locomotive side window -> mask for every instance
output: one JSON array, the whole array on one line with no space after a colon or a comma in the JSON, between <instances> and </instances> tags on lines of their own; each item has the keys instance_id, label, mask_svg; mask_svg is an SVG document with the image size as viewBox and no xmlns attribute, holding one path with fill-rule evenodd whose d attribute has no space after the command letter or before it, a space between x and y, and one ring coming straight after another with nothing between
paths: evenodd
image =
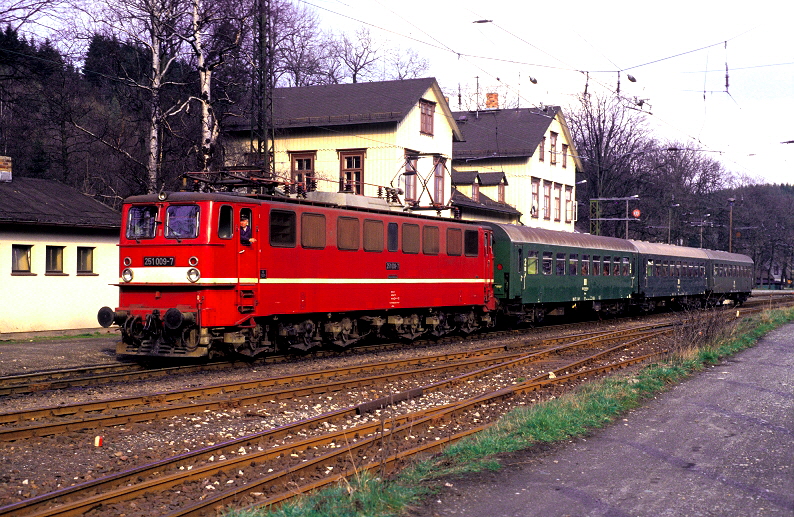
<instances>
[{"instance_id":1,"label":"locomotive side window","mask_svg":"<svg viewBox=\"0 0 794 517\"><path fill-rule=\"evenodd\" d=\"M440 246L439 243L439 228L436 226L423 226L423 253L427 255L438 255Z\"/></svg>"},{"instance_id":2,"label":"locomotive side window","mask_svg":"<svg viewBox=\"0 0 794 517\"><path fill-rule=\"evenodd\" d=\"M337 246L339 250L357 251L360 247L360 224L358 218L346 217L339 217L337 221Z\"/></svg>"},{"instance_id":3,"label":"locomotive side window","mask_svg":"<svg viewBox=\"0 0 794 517\"><path fill-rule=\"evenodd\" d=\"M448 228L446 234L446 251L448 256L458 256L462 255L463 249L463 233L461 229L457 228Z\"/></svg>"},{"instance_id":4,"label":"locomotive side window","mask_svg":"<svg viewBox=\"0 0 794 517\"><path fill-rule=\"evenodd\" d=\"M538 251L530 250L528 254L526 262L526 273L533 275L538 274Z\"/></svg>"},{"instance_id":5,"label":"locomotive side window","mask_svg":"<svg viewBox=\"0 0 794 517\"><path fill-rule=\"evenodd\" d=\"M583 254L582 256L581 267L581 275L584 276L588 276L590 273L590 255L588 254Z\"/></svg>"},{"instance_id":6,"label":"locomotive side window","mask_svg":"<svg viewBox=\"0 0 794 517\"><path fill-rule=\"evenodd\" d=\"M398 239L398 224L392 222L388 223L387 230L387 248L389 252L394 252L399 250Z\"/></svg>"},{"instance_id":7,"label":"locomotive side window","mask_svg":"<svg viewBox=\"0 0 794 517\"><path fill-rule=\"evenodd\" d=\"M222 239L230 239L233 235L233 208L229 205L222 205L219 210L218 225L218 237Z\"/></svg>"},{"instance_id":8,"label":"locomotive side window","mask_svg":"<svg viewBox=\"0 0 794 517\"><path fill-rule=\"evenodd\" d=\"M543 252L542 265L542 270L544 275L551 275L553 267L553 256L552 252Z\"/></svg>"},{"instance_id":9,"label":"locomotive side window","mask_svg":"<svg viewBox=\"0 0 794 517\"><path fill-rule=\"evenodd\" d=\"M466 230L464 233L464 252L465 256L472 257L478 256L479 250L479 236L477 230Z\"/></svg>"},{"instance_id":10,"label":"locomotive side window","mask_svg":"<svg viewBox=\"0 0 794 517\"><path fill-rule=\"evenodd\" d=\"M405 253L418 254L420 247L420 230L418 225L414 224L403 224L402 229L403 236L402 251Z\"/></svg>"},{"instance_id":11,"label":"locomotive side window","mask_svg":"<svg viewBox=\"0 0 794 517\"><path fill-rule=\"evenodd\" d=\"M364 232L364 250L371 252L382 252L384 245L384 236L383 221L377 220L365 219L363 228Z\"/></svg>"},{"instance_id":12,"label":"locomotive side window","mask_svg":"<svg viewBox=\"0 0 794 517\"><path fill-rule=\"evenodd\" d=\"M157 206L133 206L129 208L126 233L126 237L130 239L149 239L154 238L156 231L156 226Z\"/></svg>"},{"instance_id":13,"label":"locomotive side window","mask_svg":"<svg viewBox=\"0 0 794 517\"><path fill-rule=\"evenodd\" d=\"M169 205L166 210L165 237L177 239L194 238L198 237L199 221L199 207L196 205Z\"/></svg>"},{"instance_id":14,"label":"locomotive side window","mask_svg":"<svg viewBox=\"0 0 794 517\"><path fill-rule=\"evenodd\" d=\"M301 216L301 244L303 248L323 249L326 244L326 219L324 214L304 213Z\"/></svg>"},{"instance_id":15,"label":"locomotive side window","mask_svg":"<svg viewBox=\"0 0 794 517\"><path fill-rule=\"evenodd\" d=\"M291 211L271 210L270 215L270 222L269 226L270 240L270 245L276 247L294 247L296 243L296 213Z\"/></svg>"},{"instance_id":16,"label":"locomotive side window","mask_svg":"<svg viewBox=\"0 0 794 517\"><path fill-rule=\"evenodd\" d=\"M569 257L569 272L568 274L573 276L577 275L578 271L578 254L571 254Z\"/></svg>"}]
</instances>

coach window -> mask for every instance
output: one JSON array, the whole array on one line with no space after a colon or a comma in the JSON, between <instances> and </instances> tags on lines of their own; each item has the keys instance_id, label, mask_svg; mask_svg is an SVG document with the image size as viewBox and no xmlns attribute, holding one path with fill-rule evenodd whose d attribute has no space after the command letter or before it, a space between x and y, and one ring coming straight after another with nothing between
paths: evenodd
<instances>
[{"instance_id":1,"label":"coach window","mask_svg":"<svg viewBox=\"0 0 794 517\"><path fill-rule=\"evenodd\" d=\"M301 216L301 225L300 229L301 239L301 244L303 248L322 249L326 247L326 218L324 214L308 213L303 213Z\"/></svg>"},{"instance_id":2,"label":"coach window","mask_svg":"<svg viewBox=\"0 0 794 517\"><path fill-rule=\"evenodd\" d=\"M568 274L573 276L577 275L578 269L578 254L571 254L569 257L569 272Z\"/></svg>"},{"instance_id":3,"label":"coach window","mask_svg":"<svg viewBox=\"0 0 794 517\"><path fill-rule=\"evenodd\" d=\"M337 221L337 246L339 250L355 251L360 248L360 224L358 218L346 217L339 217Z\"/></svg>"},{"instance_id":4,"label":"coach window","mask_svg":"<svg viewBox=\"0 0 794 517\"><path fill-rule=\"evenodd\" d=\"M599 276L601 273L601 257L599 256L593 256L592 273L595 276Z\"/></svg>"},{"instance_id":5,"label":"coach window","mask_svg":"<svg viewBox=\"0 0 794 517\"><path fill-rule=\"evenodd\" d=\"M620 267L620 257L613 257L613 275L616 276L620 276L621 272Z\"/></svg>"},{"instance_id":6,"label":"coach window","mask_svg":"<svg viewBox=\"0 0 794 517\"><path fill-rule=\"evenodd\" d=\"M651 277L649 276L654 276L654 263L653 259L648 258L646 264L646 276Z\"/></svg>"},{"instance_id":7,"label":"coach window","mask_svg":"<svg viewBox=\"0 0 794 517\"><path fill-rule=\"evenodd\" d=\"M394 252L399 250L398 237L399 231L397 223L389 222L387 228L387 248L389 252Z\"/></svg>"},{"instance_id":8,"label":"coach window","mask_svg":"<svg viewBox=\"0 0 794 517\"><path fill-rule=\"evenodd\" d=\"M405 223L402 227L402 251L405 253L415 254L419 253L420 245L420 232L419 225Z\"/></svg>"},{"instance_id":9,"label":"coach window","mask_svg":"<svg viewBox=\"0 0 794 517\"><path fill-rule=\"evenodd\" d=\"M611 262L610 257L606 256L603 259L602 273L605 277L610 275L610 270Z\"/></svg>"},{"instance_id":10,"label":"coach window","mask_svg":"<svg viewBox=\"0 0 794 517\"><path fill-rule=\"evenodd\" d=\"M230 239L233 235L233 208L229 205L222 205L219 210L218 223L218 237L222 239Z\"/></svg>"},{"instance_id":11,"label":"coach window","mask_svg":"<svg viewBox=\"0 0 794 517\"><path fill-rule=\"evenodd\" d=\"M623 257L622 260L622 272L623 276L630 276L631 274L631 265L630 261L628 257Z\"/></svg>"},{"instance_id":12,"label":"coach window","mask_svg":"<svg viewBox=\"0 0 794 517\"><path fill-rule=\"evenodd\" d=\"M538 251L529 250L526 262L526 273L532 275L538 274Z\"/></svg>"},{"instance_id":13,"label":"coach window","mask_svg":"<svg viewBox=\"0 0 794 517\"><path fill-rule=\"evenodd\" d=\"M588 254L583 254L582 256L581 267L581 275L584 276L588 276L590 273L590 255Z\"/></svg>"},{"instance_id":14,"label":"coach window","mask_svg":"<svg viewBox=\"0 0 794 517\"><path fill-rule=\"evenodd\" d=\"M428 226L423 226L423 253L427 255L438 255L439 251L439 228L436 226Z\"/></svg>"},{"instance_id":15,"label":"coach window","mask_svg":"<svg viewBox=\"0 0 794 517\"><path fill-rule=\"evenodd\" d=\"M553 270L553 256L552 252L543 252L542 265L542 270L544 275L551 275Z\"/></svg>"},{"instance_id":16,"label":"coach window","mask_svg":"<svg viewBox=\"0 0 794 517\"><path fill-rule=\"evenodd\" d=\"M457 228L448 228L446 232L446 251L448 256L458 256L462 255L463 249L463 233L461 229Z\"/></svg>"},{"instance_id":17,"label":"coach window","mask_svg":"<svg viewBox=\"0 0 794 517\"><path fill-rule=\"evenodd\" d=\"M296 213L291 211L271 210L270 215L270 245L276 247L294 247L296 243ZM240 214L241 218L247 214L243 213L248 210L250 218L250 209L243 209Z\"/></svg>"},{"instance_id":18,"label":"coach window","mask_svg":"<svg viewBox=\"0 0 794 517\"><path fill-rule=\"evenodd\" d=\"M556 275L561 276L565 275L566 263L566 253L558 253L556 256Z\"/></svg>"},{"instance_id":19,"label":"coach window","mask_svg":"<svg viewBox=\"0 0 794 517\"><path fill-rule=\"evenodd\" d=\"M479 255L479 236L477 230L466 230L464 233L464 252L465 256L471 257L475 257Z\"/></svg>"},{"instance_id":20,"label":"coach window","mask_svg":"<svg viewBox=\"0 0 794 517\"><path fill-rule=\"evenodd\" d=\"M364 232L364 250L371 252L382 252L384 245L384 232L383 221L369 219L365 219L363 228Z\"/></svg>"}]
</instances>

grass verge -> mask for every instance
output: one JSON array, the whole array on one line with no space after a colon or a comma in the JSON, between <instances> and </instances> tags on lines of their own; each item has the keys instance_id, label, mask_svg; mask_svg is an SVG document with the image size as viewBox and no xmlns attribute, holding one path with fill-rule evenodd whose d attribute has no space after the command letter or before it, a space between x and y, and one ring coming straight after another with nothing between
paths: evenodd
<instances>
[{"instance_id":1,"label":"grass verge","mask_svg":"<svg viewBox=\"0 0 794 517\"><path fill-rule=\"evenodd\" d=\"M274 508L228 512L226 517L330 517L399 516L409 507L434 491L440 478L467 473L500 468L498 455L532 447L536 444L554 442L584 435L593 429L605 426L619 416L695 372L753 345L766 333L794 319L794 309L768 311L722 326L716 327L711 316L700 317L685 330L696 336L692 346L679 348L672 359L648 366L631 375L613 377L583 385L572 393L544 403L513 410L485 431L450 446L442 453L405 470L394 479L382 480L367 472L362 472L349 481L304 496L300 496ZM681 344L680 336L675 340Z\"/></svg>"}]
</instances>

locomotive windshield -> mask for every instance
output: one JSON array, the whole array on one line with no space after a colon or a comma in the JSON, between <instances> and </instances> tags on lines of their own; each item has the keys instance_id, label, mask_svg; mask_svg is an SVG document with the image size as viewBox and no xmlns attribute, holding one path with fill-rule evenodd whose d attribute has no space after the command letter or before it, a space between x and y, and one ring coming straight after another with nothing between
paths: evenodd
<instances>
[{"instance_id":1,"label":"locomotive windshield","mask_svg":"<svg viewBox=\"0 0 794 517\"><path fill-rule=\"evenodd\" d=\"M154 238L156 231L156 224L157 206L149 205L151 206L133 206L129 208L126 233L126 237L130 239L149 239Z\"/></svg>"},{"instance_id":2,"label":"locomotive windshield","mask_svg":"<svg viewBox=\"0 0 794 517\"><path fill-rule=\"evenodd\" d=\"M165 237L178 239L195 238L198 236L199 221L199 207L196 205L170 205L166 211L166 216Z\"/></svg>"}]
</instances>

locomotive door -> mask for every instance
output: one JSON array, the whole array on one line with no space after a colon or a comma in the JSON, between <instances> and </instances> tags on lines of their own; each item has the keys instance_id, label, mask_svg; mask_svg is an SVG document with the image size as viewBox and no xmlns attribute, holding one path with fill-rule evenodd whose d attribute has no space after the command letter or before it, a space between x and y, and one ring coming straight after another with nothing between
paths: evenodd
<instances>
[{"instance_id":1,"label":"locomotive door","mask_svg":"<svg viewBox=\"0 0 794 517\"><path fill-rule=\"evenodd\" d=\"M238 249L237 256L237 271L236 302L240 313L245 314L253 313L255 309L258 283L259 279L259 248L261 244L259 237L259 219L258 207L251 205L238 208L238 236L236 240Z\"/></svg>"}]
</instances>

